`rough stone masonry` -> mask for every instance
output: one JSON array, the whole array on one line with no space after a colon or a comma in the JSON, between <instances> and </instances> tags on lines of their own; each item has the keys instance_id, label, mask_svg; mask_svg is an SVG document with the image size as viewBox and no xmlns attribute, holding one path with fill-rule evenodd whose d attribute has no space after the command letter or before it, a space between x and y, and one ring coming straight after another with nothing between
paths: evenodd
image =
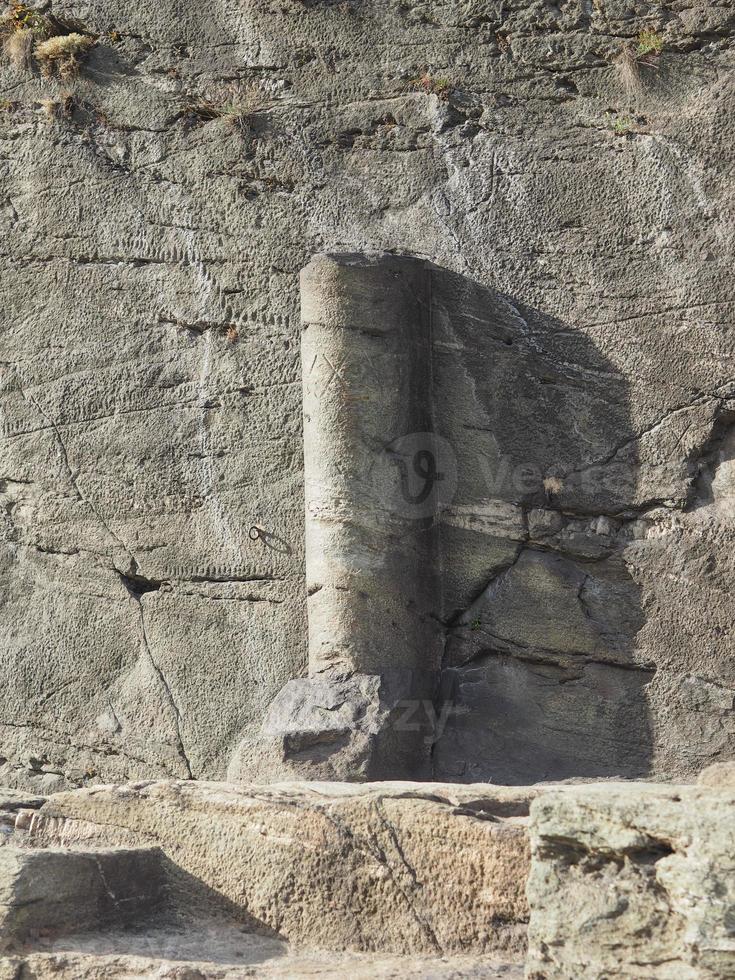
<instances>
[{"instance_id":1,"label":"rough stone masonry","mask_svg":"<svg viewBox=\"0 0 735 980\"><path fill-rule=\"evenodd\" d=\"M519 782L570 776L649 776L689 780L708 762L733 755L733 362L732 313L733 11L731 3L513 0L390 3L373 0L215 0L211 4L33 1L27 7L76 34L76 66L12 45L0 68L0 263L0 534L0 783L42 792L141 777L269 776L270 756L256 754L268 708L285 685L308 671L299 274L315 253L401 254L428 261L447 275L436 325L434 391L466 401L448 438L462 479L443 519L446 605L436 612L445 640L437 704L452 708L430 758L437 779Z\"/></svg>"}]
</instances>

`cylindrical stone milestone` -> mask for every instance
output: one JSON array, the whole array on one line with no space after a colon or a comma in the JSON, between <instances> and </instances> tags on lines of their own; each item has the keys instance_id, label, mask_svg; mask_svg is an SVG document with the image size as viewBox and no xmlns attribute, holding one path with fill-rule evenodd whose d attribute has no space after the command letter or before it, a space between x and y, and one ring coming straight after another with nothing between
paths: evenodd
<instances>
[{"instance_id":1,"label":"cylindrical stone milestone","mask_svg":"<svg viewBox=\"0 0 735 980\"><path fill-rule=\"evenodd\" d=\"M388 255L371 256L319 254L302 270L302 347L306 520L306 569L308 601L310 675L360 673L387 677L397 671L412 674L410 696L430 699L441 656L438 533L436 518L437 453L433 434L430 271L422 260Z\"/></svg>"}]
</instances>

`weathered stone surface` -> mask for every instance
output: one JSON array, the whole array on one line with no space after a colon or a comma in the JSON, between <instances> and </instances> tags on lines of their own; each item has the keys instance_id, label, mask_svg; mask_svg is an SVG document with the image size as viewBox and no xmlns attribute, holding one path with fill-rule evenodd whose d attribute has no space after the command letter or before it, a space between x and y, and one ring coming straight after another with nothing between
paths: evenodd
<instances>
[{"instance_id":1,"label":"weathered stone surface","mask_svg":"<svg viewBox=\"0 0 735 980\"><path fill-rule=\"evenodd\" d=\"M612 784L576 788L566 793L549 792L531 806L532 867L527 890L531 911L526 976L531 980L577 980L582 976L591 980L616 977L669 980L724 980L735 975L735 794L732 788L669 787L646 784Z\"/></svg>"},{"instance_id":2,"label":"weathered stone surface","mask_svg":"<svg viewBox=\"0 0 735 980\"><path fill-rule=\"evenodd\" d=\"M499 783L518 784L525 782L646 772L650 756L649 733L643 700L643 679L638 672L591 663L581 667L529 661L500 652L489 652L462 670L447 671L443 680L448 732L437 745L438 764L447 776L465 782L489 771Z\"/></svg>"},{"instance_id":3,"label":"weathered stone surface","mask_svg":"<svg viewBox=\"0 0 735 980\"><path fill-rule=\"evenodd\" d=\"M328 779L354 781L374 779L381 775L427 774L434 733L426 715L413 710L425 704L433 708L425 672L387 669L376 675L354 674L344 679L322 675L290 681L270 704L259 738L243 743L228 769L228 778L236 782L246 774L255 776L281 774L283 778ZM416 701L417 694L424 694L424 700Z\"/></svg>"},{"instance_id":4,"label":"weathered stone surface","mask_svg":"<svg viewBox=\"0 0 735 980\"><path fill-rule=\"evenodd\" d=\"M525 975L531 980L602 980L614 977L659 980L729 980L735 968L735 793L731 787L614 783L523 788L427 783L292 783L246 786L183 781L100 787L52 796L39 810L17 812L15 835L0 850L0 935L13 954L0 959L0 978L33 977L240 977L323 976L520 977L530 909ZM531 810L531 862L528 845L528 806Z\"/></svg>"},{"instance_id":5,"label":"weathered stone surface","mask_svg":"<svg viewBox=\"0 0 735 980\"><path fill-rule=\"evenodd\" d=\"M296 683L304 695L312 685L318 706L325 684L332 686L355 718L353 730L342 731L343 746L334 744L334 722L327 717L325 735L331 744L322 778L342 769L348 778L428 778L433 728L426 723L395 733L394 722L401 704L432 699L441 662L443 631L438 613L442 605L439 543L437 459L433 444L434 414L431 274L424 261L395 256L317 255L301 273L302 338L301 355L304 423L305 546L310 678ZM351 698L345 679L352 675L375 688L367 703L362 692ZM285 716L284 736L292 742L287 754L300 758L291 730L295 720ZM319 734L318 714L310 711L311 733ZM276 718L271 708L265 730L274 729ZM416 480L417 459L428 477Z\"/></svg>"},{"instance_id":6,"label":"weathered stone surface","mask_svg":"<svg viewBox=\"0 0 735 980\"><path fill-rule=\"evenodd\" d=\"M172 901L177 908L218 911L256 931L276 935L297 944L326 949L424 953L480 951L517 954L523 950L527 909L524 890L528 867L528 841L523 816L535 791L497 787L399 783L355 785L320 783L242 788L220 784L177 782L108 787L58 794L46 803L34 823L32 838L37 847L63 840L67 846L88 846L92 843L154 845L163 850Z\"/></svg>"},{"instance_id":7,"label":"weathered stone surface","mask_svg":"<svg viewBox=\"0 0 735 980\"><path fill-rule=\"evenodd\" d=\"M267 961L257 958L253 965L236 965L218 960L214 962L200 959L182 960L176 945L169 945L167 954L160 958L143 955L119 955L60 953L36 953L9 958L0 965L0 980L17 980L19 969L27 980L128 980L135 977L159 980L244 980L254 978L269 980L293 980L297 978L320 978L340 980L347 976L362 980L402 980L407 977L425 980L521 980L523 973L522 966L492 961L485 957L460 956L449 959L434 957L401 957L376 954L370 955L298 954L275 956ZM233 955L233 960L248 960L241 947Z\"/></svg>"},{"instance_id":8,"label":"weathered stone surface","mask_svg":"<svg viewBox=\"0 0 735 980\"><path fill-rule=\"evenodd\" d=\"M157 849L68 850L59 848L29 849L7 845L0 848L0 951L24 945L41 933L75 932L111 923L119 927L157 911L162 897L163 878Z\"/></svg>"},{"instance_id":9,"label":"weathered stone surface","mask_svg":"<svg viewBox=\"0 0 735 980\"><path fill-rule=\"evenodd\" d=\"M713 764L702 771L699 776L697 781L698 785L713 789L735 789L735 762L723 762Z\"/></svg>"},{"instance_id":10,"label":"weathered stone surface","mask_svg":"<svg viewBox=\"0 0 735 980\"><path fill-rule=\"evenodd\" d=\"M4 787L0 787L0 813L4 813L11 814L20 809L32 809L40 807L46 799L45 797L22 792Z\"/></svg>"},{"instance_id":11,"label":"weathered stone surface","mask_svg":"<svg viewBox=\"0 0 735 980\"><path fill-rule=\"evenodd\" d=\"M260 727L271 700L307 664L298 274L316 251L393 251L425 257L457 276L439 297L447 311L433 326L444 354L435 381L459 406L448 434L464 478L444 525L451 589L448 724L434 754L438 778L527 778L573 772L572 740L585 739L584 775L608 775L624 768L630 728L640 743L627 772L692 779L706 763L735 753L732 580L735 573L733 486L732 184L733 12L730 3L629 0L533 2L226 0L197 4L54 0L54 14L76 18L99 38L76 79L46 78L3 60L0 123L1 332L0 780L37 791L146 776L220 778ZM528 737L503 764L492 718L521 688L549 707L529 712ZM616 59L644 28L658 33L663 50L624 73ZM523 474L530 463L547 483L530 492ZM481 290L503 297L488 316ZM591 574L576 606L580 570Z\"/></svg>"}]
</instances>

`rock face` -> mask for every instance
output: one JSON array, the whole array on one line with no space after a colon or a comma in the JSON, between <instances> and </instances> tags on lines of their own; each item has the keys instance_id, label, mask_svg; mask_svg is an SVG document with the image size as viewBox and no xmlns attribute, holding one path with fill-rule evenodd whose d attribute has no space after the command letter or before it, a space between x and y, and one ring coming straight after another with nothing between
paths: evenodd
<instances>
[{"instance_id":1,"label":"rock face","mask_svg":"<svg viewBox=\"0 0 735 980\"><path fill-rule=\"evenodd\" d=\"M0 790L0 980L55 978L59 980L128 980L135 977L181 980L316 977L432 977L438 980L521 980L524 921L523 881L528 867L523 816L533 792L478 790L456 794L454 788L410 784L352 792L336 785L259 787L252 793L221 785L178 786L160 785L110 788L67 807L69 796L53 800L39 813L43 801ZM451 921L461 925L461 952L386 953L374 906L385 899L402 922L410 905L415 914L441 915L435 880L428 902L421 897L426 871L418 861L418 877L407 884L403 873L419 836L422 849L436 846L444 884L456 905ZM319 811L337 826L350 844L338 853L327 843L325 858L334 861L330 880L326 870L311 878ZM363 835L358 817L386 796L405 811L386 839L374 825ZM295 944L249 913L254 893L263 899L271 887L270 906L293 905L293 916L283 925ZM438 820L434 829L446 836L434 843L424 818L411 808L422 801L437 804L442 796L449 821ZM479 887L481 908L497 913L505 897L519 915L518 922L482 921L472 903ZM496 821L491 836L455 833L475 821ZM454 848L463 871L457 876L444 860ZM335 930L325 938L326 929L313 929L320 913ZM282 835L288 824L289 835L304 829L302 850L295 837ZM143 837L153 846L125 845ZM318 937L318 949L308 947L312 933ZM352 798L352 807L339 806L346 794ZM66 818L80 810L90 819ZM349 850L368 850L351 860ZM396 889L405 889L405 904L398 898ZM213 840L216 860L207 857ZM479 878L466 877L471 865ZM384 936L395 946L395 932ZM497 940L503 948L488 952ZM496 889L495 898L481 892Z\"/></svg>"},{"instance_id":2,"label":"rock face","mask_svg":"<svg viewBox=\"0 0 735 980\"><path fill-rule=\"evenodd\" d=\"M735 974L735 791L731 786L722 789L610 784L545 795L531 807L532 868L527 893L532 912L529 928L528 980L629 977L673 980L725 980Z\"/></svg>"},{"instance_id":3,"label":"rock face","mask_svg":"<svg viewBox=\"0 0 735 980\"><path fill-rule=\"evenodd\" d=\"M171 979L259 977L434 977L438 980L521 978L527 911L524 889L529 863L526 815L535 790L408 783L350 785L323 783L244 787L198 782L143 783L60 794L43 801L29 797L21 808L18 794L0 793L0 845L0 979L160 977Z\"/></svg>"},{"instance_id":4,"label":"rock face","mask_svg":"<svg viewBox=\"0 0 735 980\"><path fill-rule=\"evenodd\" d=\"M163 878L157 849L76 850L71 852L54 848L34 850L5 846L0 849L0 952L27 942L42 934L87 930L110 924L118 928L138 919L143 919L156 911L162 896Z\"/></svg>"},{"instance_id":5,"label":"rock face","mask_svg":"<svg viewBox=\"0 0 735 980\"><path fill-rule=\"evenodd\" d=\"M527 908L524 891L529 857L524 818L534 791L475 786L468 788L433 784L385 783L353 787L313 783L254 788L183 782L144 784L59 794L48 800L34 821L33 843L87 848L94 843L160 847L166 859L169 892L177 906L224 913L254 930L321 949L424 953L475 951L518 953L524 948Z\"/></svg>"},{"instance_id":6,"label":"rock face","mask_svg":"<svg viewBox=\"0 0 735 980\"><path fill-rule=\"evenodd\" d=\"M544 2L215 0L207 5L54 0L54 17L73 20L78 65L10 45L1 69L0 334L0 781L37 792L137 777L268 777L269 759L253 750L272 701L307 665L299 272L316 252L396 252L424 258L450 273L436 298L436 386L444 397L466 401L448 437L462 479L443 521L447 641L432 761L437 779L520 781L564 776L639 775L692 778L711 760L733 756L733 474L732 201L733 11L730 3L627 0Z\"/></svg>"},{"instance_id":7,"label":"rock face","mask_svg":"<svg viewBox=\"0 0 735 980\"><path fill-rule=\"evenodd\" d=\"M426 783L288 783L247 787L182 780L100 787L52 795L38 809L0 809L13 817L12 829L0 837L0 980L23 977L229 977L388 976L521 978L524 958L526 980L629 980L729 980L735 974L735 792L732 787L672 786L630 782L524 788Z\"/></svg>"},{"instance_id":8,"label":"rock face","mask_svg":"<svg viewBox=\"0 0 735 980\"><path fill-rule=\"evenodd\" d=\"M639 466L635 453L583 467L580 462L627 431L626 387L619 377L576 391L574 368L557 366L564 354L553 340L537 351L520 330L519 319L534 320L534 310L521 313L499 294L425 262L396 256L319 255L302 275L304 430L306 494L306 567L310 677L291 681L271 705L262 730L267 747L280 742L280 762L311 778L426 778L433 766L459 779L482 775L516 784L555 776L640 775L649 771L651 740L646 689L654 673L634 645L643 621L638 590L621 556L636 534ZM615 523L605 518L571 522L564 516L606 509L618 515ZM499 398L520 375L526 396L521 402ZM603 359L584 338L573 338L578 358ZM585 432L570 431L563 421L574 413L586 417ZM238 771L231 765L230 777L248 777L250 760ZM433 704L445 645L438 706Z\"/></svg>"},{"instance_id":9,"label":"rock face","mask_svg":"<svg viewBox=\"0 0 735 980\"><path fill-rule=\"evenodd\" d=\"M716 763L704 769L700 774L697 781L698 785L714 789L735 789L735 761Z\"/></svg>"}]
</instances>

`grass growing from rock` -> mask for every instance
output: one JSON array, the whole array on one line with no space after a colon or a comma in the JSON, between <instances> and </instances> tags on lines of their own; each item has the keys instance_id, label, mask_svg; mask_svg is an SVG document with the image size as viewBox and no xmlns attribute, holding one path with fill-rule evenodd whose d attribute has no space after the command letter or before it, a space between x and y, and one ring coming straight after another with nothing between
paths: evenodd
<instances>
[{"instance_id":1,"label":"grass growing from rock","mask_svg":"<svg viewBox=\"0 0 735 980\"><path fill-rule=\"evenodd\" d=\"M0 20L0 31L4 55L20 70L32 71L36 67L44 76L68 79L78 73L84 60L97 42L97 38L84 30L82 25L52 16L47 16L16 2Z\"/></svg>"},{"instance_id":2,"label":"grass growing from rock","mask_svg":"<svg viewBox=\"0 0 735 980\"><path fill-rule=\"evenodd\" d=\"M251 86L243 89L230 89L218 97L189 99L184 108L184 115L192 122L204 123L217 120L222 120L235 131L245 134L251 130L254 116L269 107L270 102L257 87Z\"/></svg>"},{"instance_id":3,"label":"grass growing from rock","mask_svg":"<svg viewBox=\"0 0 735 980\"><path fill-rule=\"evenodd\" d=\"M649 29L641 31L635 42L629 42L624 45L614 60L624 89L630 94L640 91L643 86L641 71L644 67L651 68L663 50L664 46L663 38L654 30Z\"/></svg>"},{"instance_id":4,"label":"grass growing from rock","mask_svg":"<svg viewBox=\"0 0 735 980\"><path fill-rule=\"evenodd\" d=\"M613 129L616 135L625 136L633 132L635 124L633 119L628 115L622 115L624 116L619 116L614 120Z\"/></svg>"},{"instance_id":5,"label":"grass growing from rock","mask_svg":"<svg viewBox=\"0 0 735 980\"><path fill-rule=\"evenodd\" d=\"M74 32L66 35L55 36L36 44L33 53L42 73L48 77L55 76L64 79L72 77L78 73L84 59L96 42L91 38Z\"/></svg>"},{"instance_id":6,"label":"grass growing from rock","mask_svg":"<svg viewBox=\"0 0 735 980\"><path fill-rule=\"evenodd\" d=\"M450 79L440 76L434 76L427 72L425 72L411 81L413 87L428 94L433 94L444 101L447 101L454 87Z\"/></svg>"},{"instance_id":7,"label":"grass growing from rock","mask_svg":"<svg viewBox=\"0 0 735 980\"><path fill-rule=\"evenodd\" d=\"M655 30L644 30L639 33L636 48L636 53L638 57L644 57L648 55L659 55L663 49L663 39Z\"/></svg>"}]
</instances>

